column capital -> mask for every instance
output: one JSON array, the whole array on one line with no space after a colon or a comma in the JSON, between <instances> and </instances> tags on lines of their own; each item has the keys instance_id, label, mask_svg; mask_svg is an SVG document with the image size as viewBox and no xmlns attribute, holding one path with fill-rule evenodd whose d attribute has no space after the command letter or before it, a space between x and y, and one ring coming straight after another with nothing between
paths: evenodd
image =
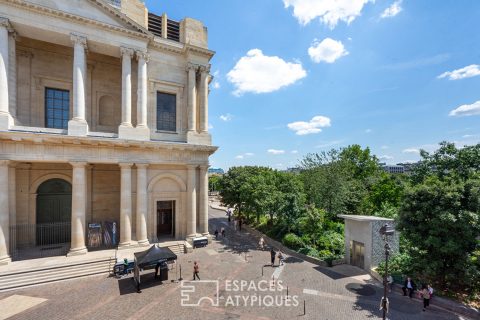
<instances>
[{"instance_id":1,"label":"column capital","mask_svg":"<svg viewBox=\"0 0 480 320\"><path fill-rule=\"evenodd\" d=\"M186 71L188 72L192 70L196 72L199 67L199 65L192 63L188 62L190 63L187 63L186 67Z\"/></svg>"},{"instance_id":2,"label":"column capital","mask_svg":"<svg viewBox=\"0 0 480 320\"><path fill-rule=\"evenodd\" d=\"M120 168L124 169L128 169L132 167L133 165L133 163L122 162L122 163L117 164L121 167Z\"/></svg>"},{"instance_id":3,"label":"column capital","mask_svg":"<svg viewBox=\"0 0 480 320\"><path fill-rule=\"evenodd\" d=\"M149 168L147 167L151 164L145 163L135 163L135 165L137 168L144 169Z\"/></svg>"},{"instance_id":4,"label":"column capital","mask_svg":"<svg viewBox=\"0 0 480 320\"><path fill-rule=\"evenodd\" d=\"M198 166L199 165L187 165L187 169L190 170L196 170Z\"/></svg>"},{"instance_id":5,"label":"column capital","mask_svg":"<svg viewBox=\"0 0 480 320\"><path fill-rule=\"evenodd\" d=\"M122 46L120 48L120 53L122 57L125 56L130 56L128 57L132 58L134 54L134 50L130 48Z\"/></svg>"},{"instance_id":6,"label":"column capital","mask_svg":"<svg viewBox=\"0 0 480 320\"><path fill-rule=\"evenodd\" d=\"M136 51L135 52L137 60L137 61L141 59L142 59L146 62L148 62L150 58L150 55L145 51L138 50Z\"/></svg>"},{"instance_id":7,"label":"column capital","mask_svg":"<svg viewBox=\"0 0 480 320\"><path fill-rule=\"evenodd\" d=\"M2 17L0 17L0 27L2 27L6 28L9 32L13 32L13 29L8 18Z\"/></svg>"},{"instance_id":8,"label":"column capital","mask_svg":"<svg viewBox=\"0 0 480 320\"><path fill-rule=\"evenodd\" d=\"M69 161L70 165L74 168L79 168L86 167L88 163L89 162L83 161Z\"/></svg>"},{"instance_id":9,"label":"column capital","mask_svg":"<svg viewBox=\"0 0 480 320\"><path fill-rule=\"evenodd\" d=\"M209 165L201 165L199 166L200 170L207 171L209 170L207 169L211 166Z\"/></svg>"},{"instance_id":10,"label":"column capital","mask_svg":"<svg viewBox=\"0 0 480 320\"><path fill-rule=\"evenodd\" d=\"M211 67L210 63L209 65L203 65L199 66L199 70L202 74L206 76L210 71Z\"/></svg>"},{"instance_id":11,"label":"column capital","mask_svg":"<svg viewBox=\"0 0 480 320\"><path fill-rule=\"evenodd\" d=\"M72 33L70 35L71 40L74 45L80 45L87 49L87 38L84 36Z\"/></svg>"}]
</instances>

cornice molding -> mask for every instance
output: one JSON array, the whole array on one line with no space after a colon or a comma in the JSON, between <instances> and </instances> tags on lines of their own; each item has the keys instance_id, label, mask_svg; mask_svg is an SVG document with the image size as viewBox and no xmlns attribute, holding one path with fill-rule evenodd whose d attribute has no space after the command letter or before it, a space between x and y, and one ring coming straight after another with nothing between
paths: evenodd
<instances>
[{"instance_id":1,"label":"cornice molding","mask_svg":"<svg viewBox=\"0 0 480 320\"><path fill-rule=\"evenodd\" d=\"M3 0L10 4L33 12L55 17L63 19L69 21L73 21L78 22L84 24L86 23L103 28L103 29L117 32L140 38L149 39L153 38L152 34L144 29L143 30L138 26L132 25L134 24L121 16L125 14L113 10L109 12L114 14L133 27L137 28L137 31L135 31L105 23L92 19L80 16L67 12L62 11L28 2L21 0ZM89 0L90 2L94 1L96 3L100 5L99 0Z\"/></svg>"}]
</instances>

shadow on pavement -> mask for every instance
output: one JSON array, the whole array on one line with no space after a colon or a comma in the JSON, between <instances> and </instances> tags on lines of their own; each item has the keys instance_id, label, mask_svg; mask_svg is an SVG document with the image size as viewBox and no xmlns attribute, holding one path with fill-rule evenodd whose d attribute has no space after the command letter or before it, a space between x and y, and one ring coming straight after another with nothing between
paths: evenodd
<instances>
[{"instance_id":1,"label":"shadow on pavement","mask_svg":"<svg viewBox=\"0 0 480 320\"><path fill-rule=\"evenodd\" d=\"M118 284L120 295L124 295L128 294L137 293L137 289L136 284L132 276L127 276L129 277L122 278L118 280ZM154 271L146 273L142 273L141 278L141 290L150 288L151 287L159 286L165 283L170 283L170 280L162 282L158 279L154 279Z\"/></svg>"}]
</instances>

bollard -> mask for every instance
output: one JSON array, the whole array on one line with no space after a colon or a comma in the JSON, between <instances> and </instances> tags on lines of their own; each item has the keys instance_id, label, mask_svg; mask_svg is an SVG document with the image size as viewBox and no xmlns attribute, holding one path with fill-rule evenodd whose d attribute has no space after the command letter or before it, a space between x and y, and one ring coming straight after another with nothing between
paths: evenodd
<instances>
[{"instance_id":1,"label":"bollard","mask_svg":"<svg viewBox=\"0 0 480 320\"><path fill-rule=\"evenodd\" d=\"M305 300L304 301L304 314L302 315L306 315L306 311Z\"/></svg>"},{"instance_id":2,"label":"bollard","mask_svg":"<svg viewBox=\"0 0 480 320\"><path fill-rule=\"evenodd\" d=\"M179 281L182 281L183 280L182 276L182 272L181 265L179 266L180 268L180 276Z\"/></svg>"},{"instance_id":3,"label":"bollard","mask_svg":"<svg viewBox=\"0 0 480 320\"><path fill-rule=\"evenodd\" d=\"M272 274L272 285L274 288L275 284L275 278Z\"/></svg>"},{"instance_id":4,"label":"bollard","mask_svg":"<svg viewBox=\"0 0 480 320\"><path fill-rule=\"evenodd\" d=\"M286 287L287 291L287 295L286 293L287 299L289 294L288 295L289 290L288 292L288 286Z\"/></svg>"},{"instance_id":5,"label":"bollard","mask_svg":"<svg viewBox=\"0 0 480 320\"><path fill-rule=\"evenodd\" d=\"M262 278L264 275L264 266L262 266Z\"/></svg>"}]
</instances>

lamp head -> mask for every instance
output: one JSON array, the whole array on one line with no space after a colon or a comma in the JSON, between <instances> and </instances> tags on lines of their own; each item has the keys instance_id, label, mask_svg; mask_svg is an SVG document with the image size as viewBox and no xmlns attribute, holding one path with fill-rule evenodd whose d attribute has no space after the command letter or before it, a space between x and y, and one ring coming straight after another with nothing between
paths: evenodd
<instances>
[{"instance_id":1,"label":"lamp head","mask_svg":"<svg viewBox=\"0 0 480 320\"><path fill-rule=\"evenodd\" d=\"M380 228L379 233L383 236L390 236L394 234L395 230L393 227L387 224L385 224Z\"/></svg>"}]
</instances>

